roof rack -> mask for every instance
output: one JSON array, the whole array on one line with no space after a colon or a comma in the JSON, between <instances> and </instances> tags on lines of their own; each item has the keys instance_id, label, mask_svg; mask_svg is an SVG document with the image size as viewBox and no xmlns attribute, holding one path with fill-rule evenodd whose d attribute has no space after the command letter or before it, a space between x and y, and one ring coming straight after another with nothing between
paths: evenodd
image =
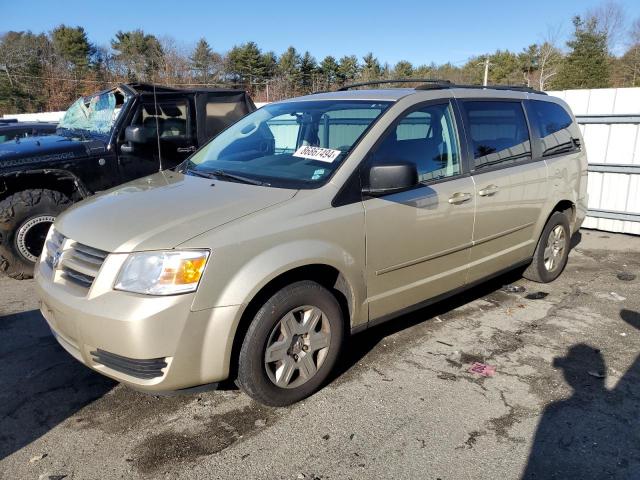
<instances>
[{"instance_id":1,"label":"roof rack","mask_svg":"<svg viewBox=\"0 0 640 480\"><path fill-rule=\"evenodd\" d=\"M387 79L363 82L346 85L335 91L345 91L350 89L374 85L404 83L417 83L422 84L415 87L415 90L423 90L442 89L455 88L478 89L504 90L511 91L519 91L546 95L546 93L524 85L492 85L456 84L448 80L436 79L418 79L405 78L401 79Z\"/></svg>"},{"instance_id":2,"label":"roof rack","mask_svg":"<svg viewBox=\"0 0 640 480\"><path fill-rule=\"evenodd\" d=\"M469 85L465 84L452 84L451 88L481 89L502 90L520 91L539 94L546 95L546 93L544 92L525 85L477 85L473 84ZM422 87L424 86L420 86L415 89L427 89Z\"/></svg>"},{"instance_id":3,"label":"roof rack","mask_svg":"<svg viewBox=\"0 0 640 480\"><path fill-rule=\"evenodd\" d=\"M450 81L437 79L418 79L404 78L402 79L388 79L372 81L363 82L346 85L336 90L339 91L344 91L355 88L372 85L403 83L420 83L432 85L436 88L446 88L453 85Z\"/></svg>"}]
</instances>

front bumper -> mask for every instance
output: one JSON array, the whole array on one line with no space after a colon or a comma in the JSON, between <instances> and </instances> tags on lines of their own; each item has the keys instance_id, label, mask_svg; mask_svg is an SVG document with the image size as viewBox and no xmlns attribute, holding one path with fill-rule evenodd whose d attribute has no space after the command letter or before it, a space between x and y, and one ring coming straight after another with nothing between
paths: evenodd
<instances>
[{"instance_id":1,"label":"front bumper","mask_svg":"<svg viewBox=\"0 0 640 480\"><path fill-rule=\"evenodd\" d=\"M240 306L228 306L196 311L191 310L194 294L156 297L121 292L95 285L85 295L53 280L55 276L47 264L42 262L36 265L35 283L42 313L59 343L75 358L89 367L107 376L140 390L157 391L169 391L225 380L229 374L229 363L234 335L239 318Z\"/></svg>"}]
</instances>

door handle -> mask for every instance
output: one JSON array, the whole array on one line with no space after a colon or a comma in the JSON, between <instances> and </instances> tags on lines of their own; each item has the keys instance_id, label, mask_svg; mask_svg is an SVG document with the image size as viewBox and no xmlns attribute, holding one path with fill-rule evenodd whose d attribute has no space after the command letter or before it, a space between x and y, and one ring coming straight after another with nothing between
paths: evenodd
<instances>
[{"instance_id":1,"label":"door handle","mask_svg":"<svg viewBox=\"0 0 640 480\"><path fill-rule=\"evenodd\" d=\"M499 191L499 187L493 184L491 184L478 191L478 195L483 196L491 196L495 194Z\"/></svg>"},{"instance_id":2,"label":"door handle","mask_svg":"<svg viewBox=\"0 0 640 480\"><path fill-rule=\"evenodd\" d=\"M177 150L178 153L185 153L194 152L196 151L196 147L194 146L190 146L188 147L178 147Z\"/></svg>"},{"instance_id":3,"label":"door handle","mask_svg":"<svg viewBox=\"0 0 640 480\"><path fill-rule=\"evenodd\" d=\"M463 203L470 200L473 196L469 193L457 192L450 197L448 201L450 204L454 204L455 205Z\"/></svg>"}]
</instances>

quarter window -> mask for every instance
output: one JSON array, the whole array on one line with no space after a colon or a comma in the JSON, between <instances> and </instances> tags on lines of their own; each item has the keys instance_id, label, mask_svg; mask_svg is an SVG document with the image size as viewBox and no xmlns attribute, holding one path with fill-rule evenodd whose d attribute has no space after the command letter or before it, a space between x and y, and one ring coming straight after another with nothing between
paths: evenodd
<instances>
[{"instance_id":1,"label":"quarter window","mask_svg":"<svg viewBox=\"0 0 640 480\"><path fill-rule=\"evenodd\" d=\"M401 161L414 163L418 171L420 181L429 181L453 176L460 173L459 148L452 112L449 103L440 105L431 105L412 112L404 116L378 146L371 156L373 164L395 163Z\"/></svg>"},{"instance_id":2,"label":"quarter window","mask_svg":"<svg viewBox=\"0 0 640 480\"><path fill-rule=\"evenodd\" d=\"M573 121L565 109L561 106L555 103L545 101L533 100L528 103L528 109L529 115L536 124L541 138L539 140L543 156L547 156L560 153L565 153L576 149L578 144L575 141L571 133Z\"/></svg>"},{"instance_id":3,"label":"quarter window","mask_svg":"<svg viewBox=\"0 0 640 480\"><path fill-rule=\"evenodd\" d=\"M463 103L467 116L474 157L475 169L487 168L492 166L522 162L531 159L531 148L528 128L521 102L491 101L469 101Z\"/></svg>"}]
</instances>

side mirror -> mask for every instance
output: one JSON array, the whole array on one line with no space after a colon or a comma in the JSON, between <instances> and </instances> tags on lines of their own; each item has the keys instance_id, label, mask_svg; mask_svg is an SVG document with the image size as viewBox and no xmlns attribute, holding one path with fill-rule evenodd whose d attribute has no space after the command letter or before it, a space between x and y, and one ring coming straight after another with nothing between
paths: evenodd
<instances>
[{"instance_id":1,"label":"side mirror","mask_svg":"<svg viewBox=\"0 0 640 480\"><path fill-rule=\"evenodd\" d=\"M125 128L125 141L132 143L143 144L147 142L147 136L145 130L142 126L136 125L132 125Z\"/></svg>"},{"instance_id":2,"label":"side mirror","mask_svg":"<svg viewBox=\"0 0 640 480\"><path fill-rule=\"evenodd\" d=\"M368 187L363 188L363 193L372 196L379 196L403 191L418 185L419 182L417 169L414 163L395 163L391 164L373 165L369 171L369 183Z\"/></svg>"}]
</instances>

